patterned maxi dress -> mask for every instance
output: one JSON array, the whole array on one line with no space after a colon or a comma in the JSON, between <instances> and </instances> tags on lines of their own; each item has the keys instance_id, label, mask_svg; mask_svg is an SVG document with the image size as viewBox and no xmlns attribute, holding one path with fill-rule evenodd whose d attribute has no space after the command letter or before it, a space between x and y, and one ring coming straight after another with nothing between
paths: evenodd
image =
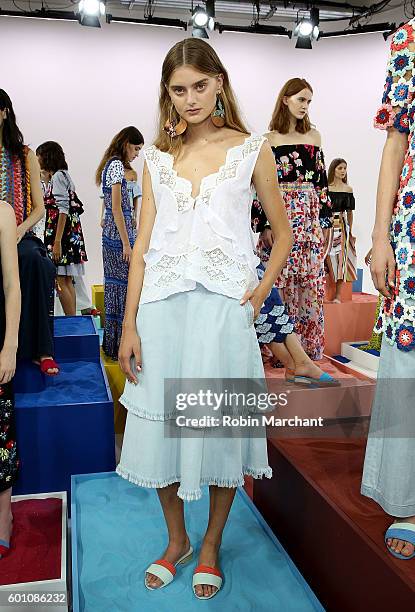
<instances>
[{"instance_id":1,"label":"patterned maxi dress","mask_svg":"<svg viewBox=\"0 0 415 612\"><path fill-rule=\"evenodd\" d=\"M279 184L294 237L294 243L286 264L274 285L281 290L281 297L294 324L294 331L299 337L305 351L312 360L322 359L324 346L324 314L323 309L325 285L324 261L326 254L326 245L322 228L330 228L332 224L332 215L323 153L320 148L312 145L294 144L272 147L277 167ZM257 230L262 231L268 224L259 201L254 201L255 212L252 216L257 218ZM265 268L269 258L270 250L260 245L259 256Z\"/></svg>"},{"instance_id":2,"label":"patterned maxi dress","mask_svg":"<svg viewBox=\"0 0 415 612\"><path fill-rule=\"evenodd\" d=\"M23 237L18 246L19 272L22 297L22 304L19 331L18 352L18 359L37 359L41 356L54 355L53 333L54 293L56 270L52 261L48 258L46 249L43 243L33 232L29 231ZM31 180L28 159L29 149L24 146L24 157L20 160L17 155L12 155L4 147L0 145L0 199L9 203L14 210L18 227L29 216L32 209L30 186Z\"/></svg>"},{"instance_id":3,"label":"patterned maxi dress","mask_svg":"<svg viewBox=\"0 0 415 612\"><path fill-rule=\"evenodd\" d=\"M105 212L102 239L102 245L104 276L104 289L105 323L103 343L103 349L106 355L115 360L118 358L118 352L122 331L122 322L124 314L129 267L129 263L122 260L123 246L114 218L112 210L112 185L121 184L121 204L129 240L132 248L136 238L136 230L132 215L131 203L123 163L118 158L111 158L105 166L102 175L102 190L104 197Z\"/></svg>"}]
</instances>

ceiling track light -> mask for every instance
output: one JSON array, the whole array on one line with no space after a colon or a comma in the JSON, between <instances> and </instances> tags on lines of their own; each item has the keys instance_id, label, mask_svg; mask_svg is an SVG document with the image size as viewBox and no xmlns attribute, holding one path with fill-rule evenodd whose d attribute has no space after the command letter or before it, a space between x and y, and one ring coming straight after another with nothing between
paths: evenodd
<instances>
[{"instance_id":1,"label":"ceiling track light","mask_svg":"<svg viewBox=\"0 0 415 612\"><path fill-rule=\"evenodd\" d=\"M204 28L208 25L209 17L208 13L204 8L198 5L193 9L192 16L192 23L194 28L198 28L200 29Z\"/></svg>"},{"instance_id":2,"label":"ceiling track light","mask_svg":"<svg viewBox=\"0 0 415 612\"><path fill-rule=\"evenodd\" d=\"M100 17L104 16L106 11L105 4L102 0L80 0L78 7L79 17L79 23L84 26L101 28Z\"/></svg>"},{"instance_id":3,"label":"ceiling track light","mask_svg":"<svg viewBox=\"0 0 415 612\"><path fill-rule=\"evenodd\" d=\"M317 41L320 37L319 21L320 22L319 8L313 6L310 10L309 17L305 17L298 21L294 30L294 36L297 38L296 49L312 49L312 41Z\"/></svg>"}]
</instances>

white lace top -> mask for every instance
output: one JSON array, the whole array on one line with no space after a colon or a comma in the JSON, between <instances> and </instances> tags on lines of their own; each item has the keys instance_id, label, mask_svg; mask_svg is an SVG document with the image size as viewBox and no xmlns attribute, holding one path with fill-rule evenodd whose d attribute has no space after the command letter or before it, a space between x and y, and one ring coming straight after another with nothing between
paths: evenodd
<instances>
[{"instance_id":1,"label":"white lace top","mask_svg":"<svg viewBox=\"0 0 415 612\"><path fill-rule=\"evenodd\" d=\"M194 289L197 282L204 285L207 289L240 300L246 289L252 290L259 284L256 270L259 260L255 253L254 233L251 228L251 208L253 196L252 177L258 155L265 138L251 133L242 144L228 149L224 165L216 172L206 176L201 180L199 196L192 198L192 185L190 181L179 176L173 168L174 159L172 155L161 151L153 145L146 149L144 153L151 179L157 212L148 250L144 257L146 265L140 303L146 303L166 298L172 294Z\"/></svg>"}]
</instances>

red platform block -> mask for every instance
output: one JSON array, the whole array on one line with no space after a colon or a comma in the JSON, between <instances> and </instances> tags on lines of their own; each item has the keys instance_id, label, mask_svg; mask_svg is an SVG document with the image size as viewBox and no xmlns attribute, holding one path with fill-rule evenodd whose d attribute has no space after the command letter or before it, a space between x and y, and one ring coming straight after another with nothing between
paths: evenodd
<instances>
[{"instance_id":1,"label":"red platform block","mask_svg":"<svg viewBox=\"0 0 415 612\"><path fill-rule=\"evenodd\" d=\"M340 304L324 303L324 321L325 329L324 336L325 344L324 353L329 356L341 354L341 342L368 341L371 337L375 321L375 317L377 301L377 296L364 293L352 293L352 301L345 301Z\"/></svg>"},{"instance_id":2,"label":"red platform block","mask_svg":"<svg viewBox=\"0 0 415 612\"><path fill-rule=\"evenodd\" d=\"M57 610L62 612L68 609L67 600L67 515L66 492L18 496L12 497L13 528L10 553L0 560L0 607L2 611L26 609L46 610L53 611ZM43 607L40 602L25 603L21 598L8 606L2 597L15 592L16 597L40 595L54 594L55 598L49 598ZM19 600L22 607L18 607Z\"/></svg>"}]
</instances>

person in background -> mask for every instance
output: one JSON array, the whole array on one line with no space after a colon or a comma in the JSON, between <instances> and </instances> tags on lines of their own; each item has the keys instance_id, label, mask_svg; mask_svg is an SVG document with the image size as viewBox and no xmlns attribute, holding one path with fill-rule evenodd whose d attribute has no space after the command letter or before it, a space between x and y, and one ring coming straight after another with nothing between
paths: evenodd
<instances>
[{"instance_id":1,"label":"person in background","mask_svg":"<svg viewBox=\"0 0 415 612\"><path fill-rule=\"evenodd\" d=\"M85 271L84 265L87 261L85 246L80 216L83 212L83 206L76 194L75 186L68 171L68 167L62 147L56 141L47 141L38 147L36 151L41 169L51 175L44 197L46 211L45 242L48 254L57 267L57 284L59 298L65 315L76 315L76 295L72 278L84 275Z\"/></svg>"},{"instance_id":2,"label":"person in background","mask_svg":"<svg viewBox=\"0 0 415 612\"><path fill-rule=\"evenodd\" d=\"M356 260L355 239L352 234L353 218L353 212L355 208L355 200L352 187L348 184L347 163L343 158L337 158L330 163L328 174L329 196L332 204L333 220L333 226L329 231L329 242L328 251L325 261L325 265L329 276L336 287L335 297L332 303L341 303L341 290L344 282L357 280L356 267Z\"/></svg>"},{"instance_id":3,"label":"person in background","mask_svg":"<svg viewBox=\"0 0 415 612\"><path fill-rule=\"evenodd\" d=\"M96 173L96 184L101 187L104 198L105 214L103 220L102 243L102 250L104 273L104 289L105 323L102 349L106 355L114 360L118 360L118 352L122 331L122 322L124 314L129 267L132 250L136 239L136 225L133 218L130 195L127 177L131 177L131 163L139 154L144 142L143 136L135 126L128 126L115 135L104 154Z\"/></svg>"},{"instance_id":4,"label":"person in background","mask_svg":"<svg viewBox=\"0 0 415 612\"><path fill-rule=\"evenodd\" d=\"M18 359L29 359L38 364L42 373L53 376L59 373L59 367L53 357L54 350L53 335L54 291L56 272L55 267L48 257L44 243L32 233L33 226L43 218L45 213L40 180L40 169L36 156L24 143L23 136L16 123L16 118L11 99L5 91L0 88L0 199L9 203L14 210L16 218L20 282L22 297L22 309L19 330Z\"/></svg>"},{"instance_id":5,"label":"person in background","mask_svg":"<svg viewBox=\"0 0 415 612\"><path fill-rule=\"evenodd\" d=\"M283 196L294 239L293 247L286 263L275 284L294 324L294 329L305 351L312 361L322 359L324 346L324 303L325 281L324 261L326 253L324 229L332 226L331 209L323 152L321 146L321 134L310 124L309 109L313 96L312 86L302 78L292 78L283 86L278 96L269 126L270 132L266 134L274 155L279 186ZM260 258L266 269L270 250L271 238L270 229L266 225L261 229ZM261 201L255 200L254 207L257 211L253 216L260 215Z\"/></svg>"},{"instance_id":6,"label":"person in background","mask_svg":"<svg viewBox=\"0 0 415 612\"><path fill-rule=\"evenodd\" d=\"M19 461L17 453L14 408L13 376L15 372L21 302L18 266L16 221L12 207L4 201L0 201L0 359L0 560L10 552L10 548L13 520L11 506L12 487L17 478Z\"/></svg>"}]
</instances>

